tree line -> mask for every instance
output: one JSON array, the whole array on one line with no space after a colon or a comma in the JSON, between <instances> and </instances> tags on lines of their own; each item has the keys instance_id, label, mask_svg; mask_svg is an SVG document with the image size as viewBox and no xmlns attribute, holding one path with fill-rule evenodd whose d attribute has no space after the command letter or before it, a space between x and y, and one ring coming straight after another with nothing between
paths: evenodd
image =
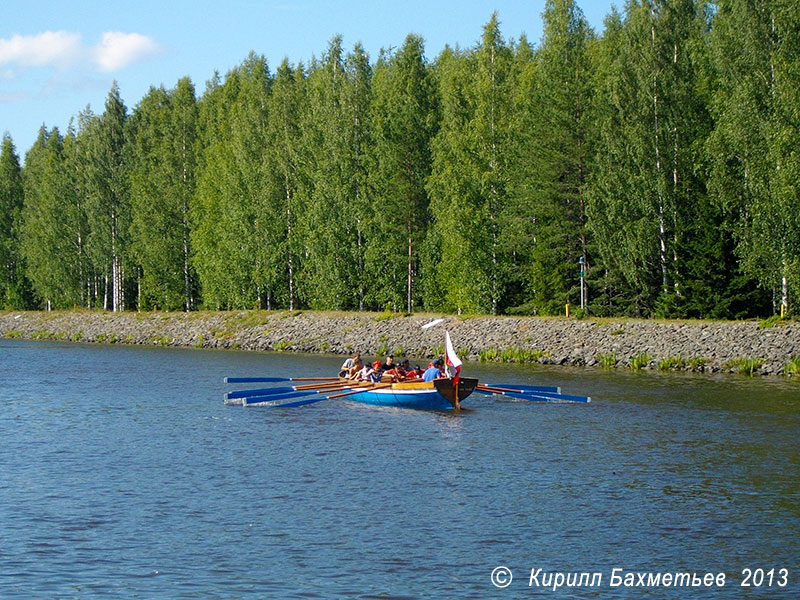
<instances>
[{"instance_id":1,"label":"tree line","mask_svg":"<svg viewBox=\"0 0 800 600\"><path fill-rule=\"evenodd\" d=\"M572 0L546 0L541 43L504 39L495 13L474 48L447 47L429 62L420 36L409 35L401 47L383 50L373 62L359 43L347 52L338 36L307 65L283 61L273 73L264 57L253 53L223 77L216 73L199 96L188 77L171 89L153 87L130 112L113 84L101 115L86 107L64 131L42 127L22 166L9 134L4 135L0 160L0 305L9 308L93 308L111 310L266 308L412 311L421 309L461 313L556 314L579 303L582 276L586 314L718 318L765 316L796 304L800 282L800 7L795 0L628 0L622 11L612 10L598 35Z\"/></svg>"}]
</instances>

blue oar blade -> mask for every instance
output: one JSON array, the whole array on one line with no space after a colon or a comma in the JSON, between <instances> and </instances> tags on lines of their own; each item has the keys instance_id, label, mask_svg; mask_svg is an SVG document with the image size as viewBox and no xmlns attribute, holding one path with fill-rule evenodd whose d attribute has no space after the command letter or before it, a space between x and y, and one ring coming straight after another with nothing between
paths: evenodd
<instances>
[{"instance_id":1,"label":"blue oar blade","mask_svg":"<svg viewBox=\"0 0 800 600\"><path fill-rule=\"evenodd\" d=\"M551 393L517 392L491 391L475 388L475 392L487 395L497 394L526 400L534 402L576 402L587 403L591 401L591 397L583 396Z\"/></svg>"},{"instance_id":2,"label":"blue oar blade","mask_svg":"<svg viewBox=\"0 0 800 600\"><path fill-rule=\"evenodd\" d=\"M319 398L313 398L288 402L278 403L274 403L272 399L266 401L262 399L261 401L253 403L245 403L246 406L254 406L272 408L285 408L301 406L315 403L329 399L326 397L321 397Z\"/></svg>"},{"instance_id":3,"label":"blue oar blade","mask_svg":"<svg viewBox=\"0 0 800 600\"><path fill-rule=\"evenodd\" d=\"M225 396L230 399L251 396L279 394L296 391L296 387L276 387L274 388L267 388L244 390L239 390L228 392Z\"/></svg>"},{"instance_id":4,"label":"blue oar blade","mask_svg":"<svg viewBox=\"0 0 800 600\"><path fill-rule=\"evenodd\" d=\"M575 395L542 391L544 392L533 392L525 391L523 395L535 395L545 397L549 397L558 400L574 402L587 402L588 397L580 395Z\"/></svg>"},{"instance_id":5,"label":"blue oar blade","mask_svg":"<svg viewBox=\"0 0 800 600\"><path fill-rule=\"evenodd\" d=\"M525 393L503 392L503 394L512 397L537 402L574 402L587 403L591 401L590 397L584 396L561 394L539 393Z\"/></svg>"},{"instance_id":6,"label":"blue oar blade","mask_svg":"<svg viewBox=\"0 0 800 600\"><path fill-rule=\"evenodd\" d=\"M257 402L270 402L286 400L301 397L314 395L319 392L312 392L303 391L299 392L291 392L282 394L268 395L264 395L242 396L240 397L244 404L251 404Z\"/></svg>"},{"instance_id":7,"label":"blue oar blade","mask_svg":"<svg viewBox=\"0 0 800 600\"><path fill-rule=\"evenodd\" d=\"M518 390L536 392L543 392L560 393L560 387L550 386L539 386L523 384L493 384L486 384L490 387L503 388Z\"/></svg>"},{"instance_id":8,"label":"blue oar blade","mask_svg":"<svg viewBox=\"0 0 800 600\"><path fill-rule=\"evenodd\" d=\"M227 383L267 383L282 382L291 381L291 378L273 377L225 377L224 382Z\"/></svg>"}]
</instances>

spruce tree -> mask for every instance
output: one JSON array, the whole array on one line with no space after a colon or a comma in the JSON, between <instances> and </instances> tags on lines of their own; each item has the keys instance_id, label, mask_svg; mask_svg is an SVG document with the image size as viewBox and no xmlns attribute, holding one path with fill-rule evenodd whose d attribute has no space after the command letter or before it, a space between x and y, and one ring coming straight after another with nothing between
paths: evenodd
<instances>
[{"instance_id":1,"label":"spruce tree","mask_svg":"<svg viewBox=\"0 0 800 600\"><path fill-rule=\"evenodd\" d=\"M372 117L372 143L370 151L371 204L379 209L367 213L370 225L366 260L368 273L380 273L382 277L370 278L370 302L378 306L405 306L407 313L423 303L417 283L420 264L420 249L425 238L428 220L428 200L425 183L430 173L430 141L435 129L435 91L424 55L424 44L419 36L409 35L398 52L382 54L376 65L373 84Z\"/></svg>"}]
</instances>

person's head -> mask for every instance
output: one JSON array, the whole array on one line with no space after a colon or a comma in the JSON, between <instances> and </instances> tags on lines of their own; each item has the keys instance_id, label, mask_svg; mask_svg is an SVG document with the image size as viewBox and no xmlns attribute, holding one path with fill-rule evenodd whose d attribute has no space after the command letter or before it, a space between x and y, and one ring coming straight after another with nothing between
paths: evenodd
<instances>
[{"instance_id":1,"label":"person's head","mask_svg":"<svg viewBox=\"0 0 800 600\"><path fill-rule=\"evenodd\" d=\"M434 366L440 370L443 370L444 366L444 362L440 359L436 359L433 364Z\"/></svg>"},{"instance_id":2,"label":"person's head","mask_svg":"<svg viewBox=\"0 0 800 600\"><path fill-rule=\"evenodd\" d=\"M393 364L393 356L394 355L390 354L386 356L386 364L390 366Z\"/></svg>"},{"instance_id":3,"label":"person's head","mask_svg":"<svg viewBox=\"0 0 800 600\"><path fill-rule=\"evenodd\" d=\"M373 369L378 370L381 366L381 362L378 360L377 360L372 363L372 365Z\"/></svg>"},{"instance_id":4,"label":"person's head","mask_svg":"<svg viewBox=\"0 0 800 600\"><path fill-rule=\"evenodd\" d=\"M408 369L410 364L408 359L404 359L400 364L404 369Z\"/></svg>"},{"instance_id":5,"label":"person's head","mask_svg":"<svg viewBox=\"0 0 800 600\"><path fill-rule=\"evenodd\" d=\"M353 356L353 360L357 362L361 360L359 351L358 353L357 351Z\"/></svg>"},{"instance_id":6,"label":"person's head","mask_svg":"<svg viewBox=\"0 0 800 600\"><path fill-rule=\"evenodd\" d=\"M357 354L357 356L354 361L354 365L358 367L361 367L363 363L362 362L361 358Z\"/></svg>"},{"instance_id":7,"label":"person's head","mask_svg":"<svg viewBox=\"0 0 800 600\"><path fill-rule=\"evenodd\" d=\"M420 365L416 365L415 364L414 369L416 372L420 372L421 370L421 369Z\"/></svg>"}]
</instances>

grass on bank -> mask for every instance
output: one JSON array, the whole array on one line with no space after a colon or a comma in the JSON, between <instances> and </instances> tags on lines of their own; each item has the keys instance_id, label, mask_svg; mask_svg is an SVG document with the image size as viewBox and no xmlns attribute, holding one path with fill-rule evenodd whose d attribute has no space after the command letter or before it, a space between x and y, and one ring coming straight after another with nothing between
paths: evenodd
<instances>
[{"instance_id":1,"label":"grass on bank","mask_svg":"<svg viewBox=\"0 0 800 600\"><path fill-rule=\"evenodd\" d=\"M792 375L800 375L800 356L794 356L788 364L784 368L785 373Z\"/></svg>"},{"instance_id":2,"label":"grass on bank","mask_svg":"<svg viewBox=\"0 0 800 600\"><path fill-rule=\"evenodd\" d=\"M630 359L630 366L631 370L635 371L639 371L648 366L652 359L651 355L644 353L640 353Z\"/></svg>"},{"instance_id":3,"label":"grass on bank","mask_svg":"<svg viewBox=\"0 0 800 600\"><path fill-rule=\"evenodd\" d=\"M727 362L722 366L725 368L734 370L742 375L752 377L764 363L764 359L758 358L748 358L740 357Z\"/></svg>"}]
</instances>

